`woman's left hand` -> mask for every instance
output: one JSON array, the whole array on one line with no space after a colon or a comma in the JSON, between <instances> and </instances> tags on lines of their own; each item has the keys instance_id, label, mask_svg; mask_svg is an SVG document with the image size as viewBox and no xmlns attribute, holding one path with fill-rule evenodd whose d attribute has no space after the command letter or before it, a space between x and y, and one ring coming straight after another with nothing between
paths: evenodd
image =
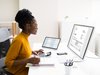
<instances>
[{"instance_id":1,"label":"woman's left hand","mask_svg":"<svg viewBox=\"0 0 100 75\"><path fill-rule=\"evenodd\" d=\"M45 52L43 52L44 50L43 49L39 49L37 52L38 56L39 55L43 53Z\"/></svg>"},{"instance_id":2,"label":"woman's left hand","mask_svg":"<svg viewBox=\"0 0 100 75\"><path fill-rule=\"evenodd\" d=\"M39 55L45 52L42 52L45 50L42 49L40 49L36 51L32 51L32 54L37 55Z\"/></svg>"}]
</instances>

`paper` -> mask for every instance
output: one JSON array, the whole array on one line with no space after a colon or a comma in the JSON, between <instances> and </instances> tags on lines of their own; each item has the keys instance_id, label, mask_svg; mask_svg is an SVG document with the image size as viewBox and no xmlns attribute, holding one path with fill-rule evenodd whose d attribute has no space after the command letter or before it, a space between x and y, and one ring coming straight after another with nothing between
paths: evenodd
<instances>
[{"instance_id":1,"label":"paper","mask_svg":"<svg viewBox=\"0 0 100 75\"><path fill-rule=\"evenodd\" d=\"M54 66L54 64L35 64L27 63L26 67L34 67L45 66L43 67L48 66Z\"/></svg>"},{"instance_id":2,"label":"paper","mask_svg":"<svg viewBox=\"0 0 100 75\"><path fill-rule=\"evenodd\" d=\"M54 66L55 64L53 59L46 57L42 58L40 58L40 63L39 64L35 64L27 63L26 67L32 67L35 66L33 67L38 66Z\"/></svg>"}]
</instances>

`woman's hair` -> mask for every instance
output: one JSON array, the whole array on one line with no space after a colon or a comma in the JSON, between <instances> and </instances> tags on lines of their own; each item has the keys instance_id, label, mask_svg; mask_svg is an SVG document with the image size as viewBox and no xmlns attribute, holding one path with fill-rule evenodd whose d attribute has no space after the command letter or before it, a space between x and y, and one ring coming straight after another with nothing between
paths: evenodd
<instances>
[{"instance_id":1,"label":"woman's hair","mask_svg":"<svg viewBox=\"0 0 100 75\"><path fill-rule=\"evenodd\" d=\"M30 24L34 18L35 17L31 15L33 14L27 9L21 9L23 10L19 10L15 17L15 21L18 22L20 28L23 29L25 28L26 24Z\"/></svg>"}]
</instances>

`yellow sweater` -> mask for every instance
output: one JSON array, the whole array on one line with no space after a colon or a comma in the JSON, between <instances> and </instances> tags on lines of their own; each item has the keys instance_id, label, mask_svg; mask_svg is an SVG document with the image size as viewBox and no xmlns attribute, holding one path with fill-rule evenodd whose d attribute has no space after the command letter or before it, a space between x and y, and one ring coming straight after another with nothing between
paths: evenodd
<instances>
[{"instance_id":1,"label":"yellow sweater","mask_svg":"<svg viewBox=\"0 0 100 75\"><path fill-rule=\"evenodd\" d=\"M27 74L28 72L28 68L24 67L26 66L22 64L23 65L16 66L18 67L13 66L13 64L15 60L19 60L23 59L28 58L31 56L32 52L32 51L29 44L28 40L28 36L30 36L24 33L22 31L13 41L10 47L6 56L5 63L5 64L7 67L9 72L13 73L15 75L29 75ZM21 66L23 67L20 67Z\"/></svg>"}]
</instances>

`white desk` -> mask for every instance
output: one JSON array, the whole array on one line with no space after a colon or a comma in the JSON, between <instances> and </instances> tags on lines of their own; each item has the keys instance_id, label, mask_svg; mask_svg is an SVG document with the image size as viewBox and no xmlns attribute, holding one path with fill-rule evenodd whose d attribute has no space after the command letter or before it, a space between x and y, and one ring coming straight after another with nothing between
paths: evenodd
<instances>
[{"instance_id":1,"label":"white desk","mask_svg":"<svg viewBox=\"0 0 100 75\"><path fill-rule=\"evenodd\" d=\"M62 64L60 63L64 61L64 59L65 59L69 56L71 55L69 54L72 54L72 52L70 53L71 52L67 51L67 45L65 43L64 45L60 44L60 46L58 50L49 50L52 51L52 55L49 57L45 58L44 62L45 61L47 60L45 59L49 60L49 59L55 63L54 66L31 66L29 67L29 71L28 75L34 75L32 74L37 75L100 75L100 59L96 59L90 58L85 57L84 61L82 62L80 62L74 63L74 65L70 67L65 66ZM62 51L66 50L65 51L69 52L68 53L68 55L64 56L57 56L56 53ZM41 45L34 45L33 48L37 49L41 48Z\"/></svg>"}]
</instances>

